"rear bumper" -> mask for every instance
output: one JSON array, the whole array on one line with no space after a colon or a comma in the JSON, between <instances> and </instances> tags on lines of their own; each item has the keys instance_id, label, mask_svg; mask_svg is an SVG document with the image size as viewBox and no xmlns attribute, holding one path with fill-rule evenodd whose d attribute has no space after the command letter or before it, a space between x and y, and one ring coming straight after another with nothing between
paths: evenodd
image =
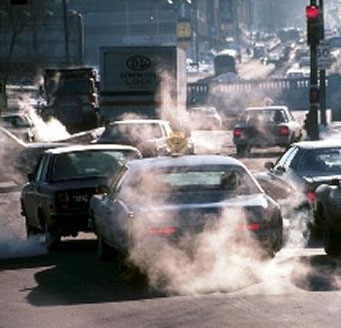
<instances>
[{"instance_id":1,"label":"rear bumper","mask_svg":"<svg viewBox=\"0 0 341 328\"><path fill-rule=\"evenodd\" d=\"M88 212L83 212L81 213L69 213L57 214L51 215L51 220L56 228L57 231L60 235L65 236L76 234L81 231L89 232L93 230L89 227L88 220L89 217Z\"/></svg>"},{"instance_id":2,"label":"rear bumper","mask_svg":"<svg viewBox=\"0 0 341 328\"><path fill-rule=\"evenodd\" d=\"M233 141L235 145L246 145L254 147L265 147L278 146L285 147L289 145L290 145L290 137L273 136L269 136L269 138L268 139L262 138L233 138Z\"/></svg>"}]
</instances>

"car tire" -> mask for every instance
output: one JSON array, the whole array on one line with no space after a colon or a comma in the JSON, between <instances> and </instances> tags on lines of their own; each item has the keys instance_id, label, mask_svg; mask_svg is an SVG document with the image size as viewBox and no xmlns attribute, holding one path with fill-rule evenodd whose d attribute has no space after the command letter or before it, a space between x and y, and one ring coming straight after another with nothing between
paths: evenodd
<instances>
[{"instance_id":1,"label":"car tire","mask_svg":"<svg viewBox=\"0 0 341 328\"><path fill-rule=\"evenodd\" d=\"M29 238L37 234L37 230L33 227L27 223L27 218L26 221L26 225L25 223L26 231L26 237Z\"/></svg>"},{"instance_id":2,"label":"car tire","mask_svg":"<svg viewBox=\"0 0 341 328\"><path fill-rule=\"evenodd\" d=\"M236 149L237 155L242 156L244 156L250 153L251 147L248 145L236 145Z\"/></svg>"},{"instance_id":3,"label":"car tire","mask_svg":"<svg viewBox=\"0 0 341 328\"><path fill-rule=\"evenodd\" d=\"M340 237L337 236L328 222L325 222L324 231L324 249L327 255L332 256L340 256L341 254L341 244Z\"/></svg>"},{"instance_id":4,"label":"car tire","mask_svg":"<svg viewBox=\"0 0 341 328\"><path fill-rule=\"evenodd\" d=\"M44 232L44 244L47 249L51 250L56 249L59 245L61 241L61 237L57 231L55 227L48 225L46 221L45 223Z\"/></svg>"},{"instance_id":5,"label":"car tire","mask_svg":"<svg viewBox=\"0 0 341 328\"><path fill-rule=\"evenodd\" d=\"M273 243L273 252L276 253L281 250L281 249L283 245L283 223L282 216L279 214L276 220L276 232Z\"/></svg>"},{"instance_id":6,"label":"car tire","mask_svg":"<svg viewBox=\"0 0 341 328\"><path fill-rule=\"evenodd\" d=\"M109 260L113 258L113 251L111 247L103 240L102 236L98 234L97 247L97 253L98 257L102 260Z\"/></svg>"}]
</instances>

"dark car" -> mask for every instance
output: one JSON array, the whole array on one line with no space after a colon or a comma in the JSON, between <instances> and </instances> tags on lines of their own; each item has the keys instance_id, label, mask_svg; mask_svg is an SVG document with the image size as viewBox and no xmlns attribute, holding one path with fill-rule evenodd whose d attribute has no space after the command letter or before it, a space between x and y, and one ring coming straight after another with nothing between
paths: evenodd
<instances>
[{"instance_id":1,"label":"dark car","mask_svg":"<svg viewBox=\"0 0 341 328\"><path fill-rule=\"evenodd\" d=\"M312 212L316 197L315 191L318 186L322 184L328 183L334 179L341 178L341 142L327 140L329 141L304 141L291 145L277 161L275 164L267 162L266 166L269 170L266 172L255 174L256 178L263 188L276 199L288 197L292 193L296 191L297 209L307 209ZM319 207L315 212L315 217L314 226L321 231L322 222Z\"/></svg>"},{"instance_id":2,"label":"dark car","mask_svg":"<svg viewBox=\"0 0 341 328\"><path fill-rule=\"evenodd\" d=\"M247 108L234 128L233 133L233 141L236 146L236 150L238 155L249 153L252 147L262 147L277 146L286 147L295 141L299 141L302 136L302 127L295 119L289 109L285 106L267 106L265 107L257 107Z\"/></svg>"},{"instance_id":3,"label":"dark car","mask_svg":"<svg viewBox=\"0 0 341 328\"><path fill-rule=\"evenodd\" d=\"M319 211L324 228L324 247L326 254L334 256L341 256L341 185L339 179L334 179L328 184L323 184L319 186L316 190L316 204Z\"/></svg>"},{"instance_id":4,"label":"dark car","mask_svg":"<svg viewBox=\"0 0 341 328\"><path fill-rule=\"evenodd\" d=\"M120 145L84 145L80 146L73 146L51 149L45 152L38 163L35 173L29 175L29 183L22 189L21 198L22 213L26 220L26 228L28 236L39 233L44 233L46 246L51 247L57 244L62 236L75 235L80 231L92 231L89 226L88 213L89 200L93 194L107 190L108 182L117 172L120 167L128 160L142 157L140 153L135 147Z\"/></svg>"},{"instance_id":5,"label":"dark car","mask_svg":"<svg viewBox=\"0 0 341 328\"><path fill-rule=\"evenodd\" d=\"M235 236L240 236L250 233L253 240L252 247L260 245L261 249L272 254L280 249L282 244L282 219L279 205L262 191L257 182L241 162L231 157L211 155L201 155L193 156L189 155L180 157L163 157L131 161L118 173L109 193L104 195L94 195L90 202L90 210L96 229L98 240L99 254L103 257L107 257L114 248L121 253L126 253L133 246L153 238L163 238L179 246L183 238L196 236L207 229L222 225Z\"/></svg>"}]
</instances>

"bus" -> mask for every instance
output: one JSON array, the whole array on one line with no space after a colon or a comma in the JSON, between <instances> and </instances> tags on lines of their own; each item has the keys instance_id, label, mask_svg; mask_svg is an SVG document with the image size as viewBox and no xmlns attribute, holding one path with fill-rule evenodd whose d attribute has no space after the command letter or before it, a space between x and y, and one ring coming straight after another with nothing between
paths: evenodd
<instances>
[{"instance_id":1,"label":"bus","mask_svg":"<svg viewBox=\"0 0 341 328\"><path fill-rule=\"evenodd\" d=\"M236 61L238 54L236 50L231 49L218 53L214 58L214 68L215 76L218 76L223 74L230 73L237 74Z\"/></svg>"}]
</instances>

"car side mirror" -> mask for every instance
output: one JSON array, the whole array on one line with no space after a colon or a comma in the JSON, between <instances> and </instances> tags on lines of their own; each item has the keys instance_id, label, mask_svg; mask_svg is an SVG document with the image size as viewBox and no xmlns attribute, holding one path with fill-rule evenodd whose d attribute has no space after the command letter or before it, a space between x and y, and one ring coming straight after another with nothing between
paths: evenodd
<instances>
[{"instance_id":1,"label":"car side mirror","mask_svg":"<svg viewBox=\"0 0 341 328\"><path fill-rule=\"evenodd\" d=\"M33 173L28 173L27 176L29 182L33 181L35 178L35 174Z\"/></svg>"},{"instance_id":2,"label":"car side mirror","mask_svg":"<svg viewBox=\"0 0 341 328\"><path fill-rule=\"evenodd\" d=\"M276 168L276 172L279 174L282 174L286 172L286 169L282 166L280 166Z\"/></svg>"},{"instance_id":3,"label":"car side mirror","mask_svg":"<svg viewBox=\"0 0 341 328\"><path fill-rule=\"evenodd\" d=\"M272 162L265 162L264 166L267 170L271 171L274 167L274 163Z\"/></svg>"},{"instance_id":4,"label":"car side mirror","mask_svg":"<svg viewBox=\"0 0 341 328\"><path fill-rule=\"evenodd\" d=\"M340 184L340 179L334 178L336 179L332 179L329 183L329 185L334 186L339 186Z\"/></svg>"}]
</instances>

